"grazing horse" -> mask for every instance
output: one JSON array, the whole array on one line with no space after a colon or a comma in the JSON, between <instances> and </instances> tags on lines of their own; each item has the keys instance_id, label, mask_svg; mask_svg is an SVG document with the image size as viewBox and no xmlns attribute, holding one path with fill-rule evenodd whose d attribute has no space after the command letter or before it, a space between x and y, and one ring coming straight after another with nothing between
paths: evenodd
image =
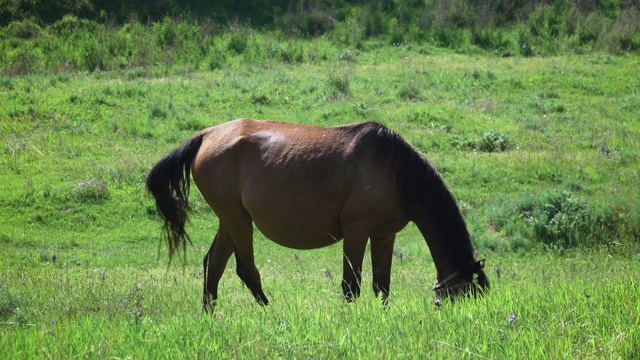
<instances>
[{"instance_id":1,"label":"grazing horse","mask_svg":"<svg viewBox=\"0 0 640 360\"><path fill-rule=\"evenodd\" d=\"M468 230L454 197L434 167L395 132L377 123L366 122L334 127L322 127L279 122L239 119L200 131L159 161L149 173L146 184L148 190L154 197L159 215L163 219L170 255L185 250L189 238L185 229L189 208L190 174L202 195L219 219L219 229L203 261L204 273L203 310L209 310L216 303L218 284L231 255L235 253L237 274L261 305L268 305L254 261L253 240L253 224L269 239L285 247L297 249L315 249L331 245L343 239L343 274L342 289L348 302L359 296L362 264L367 241L370 239L374 294L386 300L389 293L390 276L395 235L411 221L415 223L426 240L437 270L436 297L446 297L488 288L489 282L483 270L484 262L475 260Z\"/></svg>"}]
</instances>

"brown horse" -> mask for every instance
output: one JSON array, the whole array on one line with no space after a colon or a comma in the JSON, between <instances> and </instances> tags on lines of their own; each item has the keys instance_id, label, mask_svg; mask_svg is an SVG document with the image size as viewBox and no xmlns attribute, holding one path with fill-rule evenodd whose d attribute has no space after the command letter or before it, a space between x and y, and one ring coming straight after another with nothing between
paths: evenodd
<instances>
[{"instance_id":1,"label":"brown horse","mask_svg":"<svg viewBox=\"0 0 640 360\"><path fill-rule=\"evenodd\" d=\"M331 245L344 238L343 276L342 289L347 300L351 301L359 295L362 265L366 244L370 239L374 292L386 299L389 293L390 275L395 236L410 220L415 223L425 238L435 263L438 281L433 289L437 297L467 293L488 288L489 282L483 270L484 262L475 260L468 230L453 195L433 166L396 133L377 123L367 122L335 127L321 127L278 122L240 119L200 131L157 163L148 176L146 186L155 199L158 212L162 218L171 256L182 247L184 252L188 238L185 228L189 209L190 172L202 195L219 219L219 229L203 262L204 270L203 308L207 310L216 303L218 283L231 255L235 253L237 273L261 305L268 305L254 261L253 242L253 223L266 237L283 246L298 249L313 249ZM472 281L477 273L477 284Z\"/></svg>"}]
</instances>

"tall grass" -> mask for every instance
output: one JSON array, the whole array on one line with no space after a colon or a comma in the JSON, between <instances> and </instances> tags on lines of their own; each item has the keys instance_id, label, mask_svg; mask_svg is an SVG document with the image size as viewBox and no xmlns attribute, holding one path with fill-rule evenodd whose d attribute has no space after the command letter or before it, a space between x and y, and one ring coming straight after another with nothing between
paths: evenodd
<instances>
[{"instance_id":1,"label":"tall grass","mask_svg":"<svg viewBox=\"0 0 640 360\"><path fill-rule=\"evenodd\" d=\"M563 259L547 256L532 258L508 257L492 262L493 288L484 298L466 300L436 308L427 282L433 279L432 264L421 256L396 257L390 305L386 308L367 291L354 305L344 302L338 292L339 284L326 278L322 256L280 259L277 263L262 263L263 282L273 301L267 309L259 307L232 273L222 279L220 305L212 315L198 313L198 296L201 283L200 268L166 271L156 269L63 267L53 264L43 265L29 277L22 276L16 271L3 272L0 290L0 305L13 314L0 325L1 340L0 355L13 358L81 357L208 358L213 357L276 358L416 358L433 357L451 359L483 357L494 358L531 357L610 357L633 358L638 355L638 282L627 270L632 262L595 253L578 255ZM328 267L337 268L337 258Z\"/></svg>"}]
</instances>

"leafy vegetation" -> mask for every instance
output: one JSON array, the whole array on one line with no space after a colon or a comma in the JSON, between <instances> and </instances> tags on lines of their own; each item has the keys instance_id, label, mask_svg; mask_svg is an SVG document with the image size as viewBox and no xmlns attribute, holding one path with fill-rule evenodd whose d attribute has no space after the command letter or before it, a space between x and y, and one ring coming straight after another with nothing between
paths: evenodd
<instances>
[{"instance_id":1,"label":"leafy vegetation","mask_svg":"<svg viewBox=\"0 0 640 360\"><path fill-rule=\"evenodd\" d=\"M123 2L117 1L35 1L13 0L0 3L0 26L2 72L10 76L32 73L152 68L161 71L189 71L225 68L229 54L244 55L246 61L256 64L272 61L296 64L326 59L337 51L341 60L355 60L354 51L365 51L389 45L426 45L447 48L466 54L490 52L503 56L528 56L605 51L618 54L640 51L640 8L632 1L580 2L561 0L537 3L522 1L492 1L432 0L421 2L396 2L380 0L349 5L341 1L262 1L200 2L180 1L152 2L145 0ZM303 51L308 39L323 38L332 49L329 55L323 46L308 52ZM417 96L409 86L400 96Z\"/></svg>"},{"instance_id":2,"label":"leafy vegetation","mask_svg":"<svg viewBox=\"0 0 640 360\"><path fill-rule=\"evenodd\" d=\"M596 206L583 199L576 196L569 190L541 192L535 195L529 193L520 198L508 201L500 199L489 210L488 218L490 224L503 231L509 236L519 239L531 239L547 246L555 250L561 250L581 245L587 247L602 244L613 246L617 244L615 240L611 241L612 234L621 231L629 231L628 237L637 237L638 228L632 222L631 218L624 214L615 213L609 208Z\"/></svg>"}]
</instances>

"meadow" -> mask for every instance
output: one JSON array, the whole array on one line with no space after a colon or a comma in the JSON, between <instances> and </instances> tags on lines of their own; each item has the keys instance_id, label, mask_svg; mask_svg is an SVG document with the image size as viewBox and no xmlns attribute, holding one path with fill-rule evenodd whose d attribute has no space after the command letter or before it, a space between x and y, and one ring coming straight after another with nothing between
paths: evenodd
<instances>
[{"instance_id":1,"label":"meadow","mask_svg":"<svg viewBox=\"0 0 640 360\"><path fill-rule=\"evenodd\" d=\"M390 45L363 39L360 46L339 45L324 38L285 40L277 36L247 30L221 35L218 46L226 51L222 58L208 58L193 66L148 65L90 71L46 70L0 77L0 135L3 145L0 172L0 352L2 358L386 358L637 358L640 354L640 265L640 202L638 192L640 141L640 57L632 53L617 55L599 52L538 57L503 56L485 51L462 53L425 44ZM389 307L385 309L368 290L353 305L343 301L340 290L341 246L305 252L281 248L256 234L256 260L271 307L259 308L235 274L233 258L220 285L220 304L213 315L200 314L202 259L216 230L216 218L195 190L191 196L196 212L188 228L194 245L170 266L152 199L145 193L144 178L153 164L197 130L242 116L329 126L374 119L397 131L433 162L456 195L469 226L479 258L486 258L493 289L485 296L435 308L431 289L436 273L425 242L412 224L400 233L396 244ZM370 265L365 258L363 289L370 288Z\"/></svg>"}]
</instances>

